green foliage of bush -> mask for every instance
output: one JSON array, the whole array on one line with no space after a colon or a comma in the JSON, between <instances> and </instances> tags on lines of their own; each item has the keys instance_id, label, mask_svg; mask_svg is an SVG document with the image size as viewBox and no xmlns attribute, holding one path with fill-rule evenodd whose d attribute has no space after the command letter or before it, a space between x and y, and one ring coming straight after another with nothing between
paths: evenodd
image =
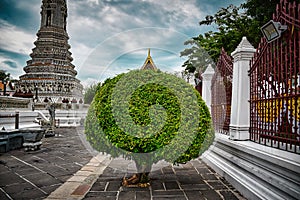
<instances>
[{"instance_id":1,"label":"green foliage of bush","mask_svg":"<svg viewBox=\"0 0 300 200\"><path fill-rule=\"evenodd\" d=\"M88 112L85 123L85 131L88 140L94 148L100 152L105 152L109 154L113 157L117 157L121 155L128 159L133 159L136 161L141 158L141 154L153 153L151 158L147 157L148 161L156 162L162 159L174 163L184 163L192 159L196 158L207 149L212 142L214 138L209 111L198 92L183 80L172 75L157 71L146 70L146 71L134 71L128 72L136 78L138 73L142 80L150 76L164 77L167 82L171 81L175 84L175 88L168 87L166 82L162 81L161 83L153 82L147 83L137 88L130 96L127 109L130 116L128 119L120 106L127 106L122 101L118 102L118 96L114 97L114 90L121 81L128 74L121 74L111 79L107 79L97 91ZM188 106L183 106L181 102L185 102L189 106L192 97L188 96L179 96L174 89L178 86L178 90L191 90L196 99L196 107ZM175 140L180 131L184 130L183 137L193 142L189 144L183 140ZM192 114L195 109L199 115L196 122L193 119ZM196 129L195 134L189 131L194 124L192 123L196 123ZM118 94L120 98L127 92L121 90ZM163 148L173 142L172 149ZM184 152L177 156L176 152L181 152L182 148ZM169 157L167 151L174 152ZM133 84L136 80L127 80ZM172 155L176 155L176 160ZM139 154L139 158L135 155Z\"/></svg>"}]
</instances>

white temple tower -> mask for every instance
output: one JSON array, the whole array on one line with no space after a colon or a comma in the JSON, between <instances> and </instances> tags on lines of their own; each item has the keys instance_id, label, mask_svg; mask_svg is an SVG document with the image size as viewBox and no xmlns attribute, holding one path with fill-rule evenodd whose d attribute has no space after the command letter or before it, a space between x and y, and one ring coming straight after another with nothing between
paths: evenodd
<instances>
[{"instance_id":1,"label":"white temple tower","mask_svg":"<svg viewBox=\"0 0 300 200\"><path fill-rule=\"evenodd\" d=\"M35 46L30 54L31 60L27 60L27 66L24 67L25 74L19 77L20 80L16 87L18 95L19 94L32 92L36 99L38 95L38 102L44 102L51 101L57 103L66 102L81 103L83 100L83 95L82 93L83 87L80 82L76 77L77 73L75 66L71 63L73 59L69 50L70 46L68 43L69 38L66 30L67 20L67 7L66 0L43 0L41 8L41 21L40 28L37 34L38 39L34 42Z\"/></svg>"}]
</instances>

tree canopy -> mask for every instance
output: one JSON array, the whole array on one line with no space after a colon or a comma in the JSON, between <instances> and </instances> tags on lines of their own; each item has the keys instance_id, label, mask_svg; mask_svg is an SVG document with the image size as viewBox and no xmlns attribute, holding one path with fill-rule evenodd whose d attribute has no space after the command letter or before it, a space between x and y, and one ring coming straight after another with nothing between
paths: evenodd
<instances>
[{"instance_id":1,"label":"tree canopy","mask_svg":"<svg viewBox=\"0 0 300 200\"><path fill-rule=\"evenodd\" d=\"M99 86L100 88L101 84L99 83L97 84L95 83L91 85L85 89L84 98L84 103L86 104L90 104L92 101Z\"/></svg>"},{"instance_id":2,"label":"tree canopy","mask_svg":"<svg viewBox=\"0 0 300 200\"><path fill-rule=\"evenodd\" d=\"M94 148L101 152L105 152L114 157L122 155L126 158L133 159L136 163L138 170L145 171L145 169L139 169L139 166L151 165L160 160L164 160L173 163L184 163L192 159L197 157L206 150L213 140L214 136L211 126L211 118L207 107L197 91L183 80L173 75L158 71L146 70L133 70L127 73L118 75L112 79L107 79L97 90L96 94L88 112L85 123L85 131L88 140Z\"/></svg>"},{"instance_id":3,"label":"tree canopy","mask_svg":"<svg viewBox=\"0 0 300 200\"><path fill-rule=\"evenodd\" d=\"M220 54L222 46L228 54L229 54L235 50L244 35L246 36L250 43L256 48L262 36L260 29L260 27L268 21L272 19L272 15L276 10L276 6L281 0L269 0L265 1L255 0L247 0L247 2L242 4L239 6L230 5L225 8L221 8L216 14L206 16L205 19L199 22L199 26L212 26L216 27L216 30L212 30L194 37L190 40L185 42L186 45L192 45L192 47L186 49L181 52L181 56L185 56L189 59L184 63L182 67L185 67L185 70L190 72L197 69L197 70L204 71L208 64L212 61L216 62ZM211 59L207 59L207 57L204 53L205 60L203 60L203 51L207 52Z\"/></svg>"},{"instance_id":4,"label":"tree canopy","mask_svg":"<svg viewBox=\"0 0 300 200\"><path fill-rule=\"evenodd\" d=\"M6 73L6 71L2 70L0 70L0 81L6 80L5 81L11 80L10 79L10 73Z\"/></svg>"}]
</instances>

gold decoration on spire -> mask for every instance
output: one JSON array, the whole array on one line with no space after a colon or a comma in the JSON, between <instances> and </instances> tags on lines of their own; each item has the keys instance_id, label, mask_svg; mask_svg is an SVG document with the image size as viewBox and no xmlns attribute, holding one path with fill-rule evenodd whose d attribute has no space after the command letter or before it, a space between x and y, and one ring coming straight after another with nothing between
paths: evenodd
<instances>
[{"instance_id":1,"label":"gold decoration on spire","mask_svg":"<svg viewBox=\"0 0 300 200\"><path fill-rule=\"evenodd\" d=\"M147 69L152 70L157 70L157 67L156 67L150 54L150 47L148 50L148 55L142 67L141 66L141 70L149 70Z\"/></svg>"}]
</instances>

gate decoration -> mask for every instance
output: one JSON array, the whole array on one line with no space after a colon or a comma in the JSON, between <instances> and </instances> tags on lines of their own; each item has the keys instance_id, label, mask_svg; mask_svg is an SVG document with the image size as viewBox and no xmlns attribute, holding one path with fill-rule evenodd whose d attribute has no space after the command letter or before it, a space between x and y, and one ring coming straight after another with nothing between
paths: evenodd
<instances>
[{"instance_id":1,"label":"gate decoration","mask_svg":"<svg viewBox=\"0 0 300 200\"><path fill-rule=\"evenodd\" d=\"M211 108L212 117L215 131L225 134L229 134L230 117L231 109L232 83L233 65L233 59L225 52L224 48L222 48L220 56L218 60L215 73L212 79L212 84L211 89L212 93Z\"/></svg>"},{"instance_id":2,"label":"gate decoration","mask_svg":"<svg viewBox=\"0 0 300 200\"><path fill-rule=\"evenodd\" d=\"M250 78L250 139L255 142L265 145L297 153L300 154L300 63L300 4L291 3L286 0L282 0L277 6L276 14L273 15L273 20L279 22L283 25L287 25L288 29L284 32L280 38L268 44L263 37L251 62L251 67L249 72Z\"/></svg>"}]
</instances>

